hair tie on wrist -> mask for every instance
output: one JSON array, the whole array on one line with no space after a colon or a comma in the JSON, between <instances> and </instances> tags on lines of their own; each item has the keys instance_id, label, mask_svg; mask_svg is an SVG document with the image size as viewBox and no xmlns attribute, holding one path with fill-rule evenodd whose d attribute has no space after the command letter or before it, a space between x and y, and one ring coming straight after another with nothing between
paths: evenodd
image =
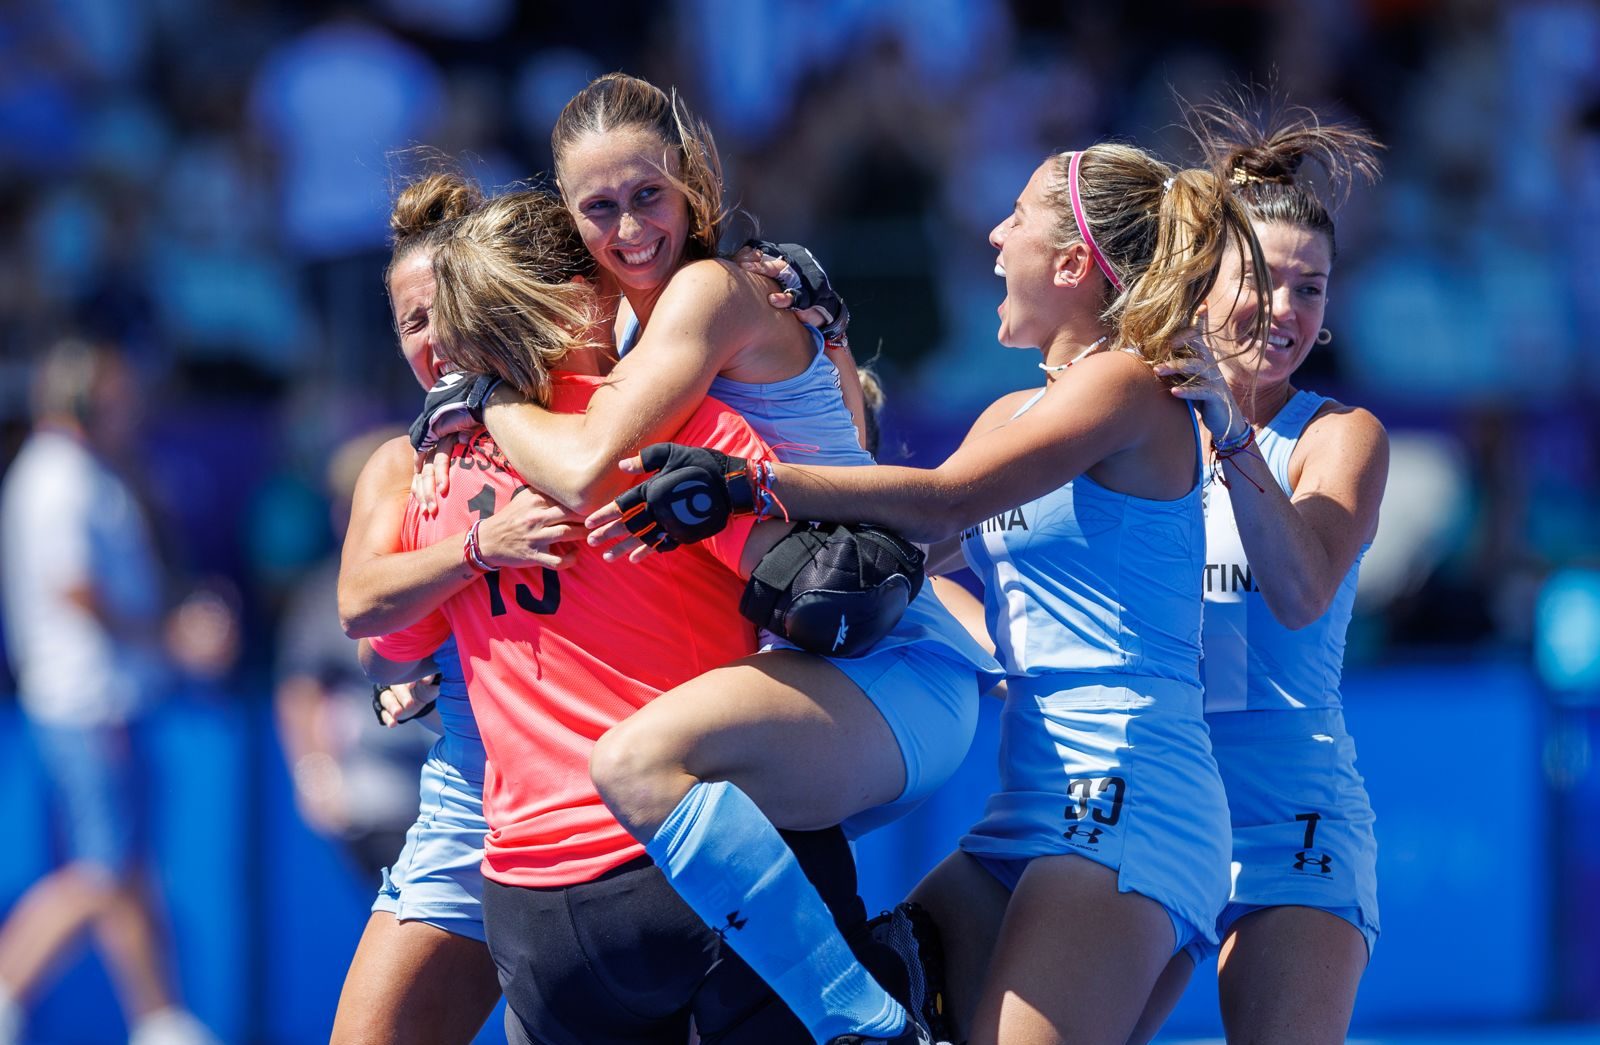
<instances>
[{"instance_id":1,"label":"hair tie on wrist","mask_svg":"<svg viewBox=\"0 0 1600 1045\"><path fill-rule=\"evenodd\" d=\"M481 574L493 573L495 568L483 561L478 536L482 519L472 524L465 536L463 544L463 559L472 569Z\"/></svg>"}]
</instances>

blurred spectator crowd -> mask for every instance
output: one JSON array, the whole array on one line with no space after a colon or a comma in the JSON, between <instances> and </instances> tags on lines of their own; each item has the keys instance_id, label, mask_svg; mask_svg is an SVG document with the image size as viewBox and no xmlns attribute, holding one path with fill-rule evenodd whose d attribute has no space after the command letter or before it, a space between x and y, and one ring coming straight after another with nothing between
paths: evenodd
<instances>
[{"instance_id":1,"label":"blurred spectator crowd","mask_svg":"<svg viewBox=\"0 0 1600 1045\"><path fill-rule=\"evenodd\" d=\"M381 278L388 197L419 143L459 158L492 185L548 171L548 131L565 100L594 74L620 68L681 89L715 129L734 203L771 235L812 245L852 303L857 356L878 356L890 392L889 443L915 463L934 461L996 393L1028 383L1031 360L996 347L990 230L1046 151L1115 136L1187 157L1177 95L1196 101L1237 83L1272 83L1289 99L1363 122L1389 145L1383 182L1356 189L1343 211L1328 321L1336 339L1313 360L1309 384L1373 409L1395 435L1395 471L1351 649L1353 661L1418 647L1528 642L1537 588L1552 567L1600 559L1600 371L1585 362L1600 308L1600 7L1562 0L1219 0L1182 4L1092 5L1013 0L826 0L778 6L730 0L539 5L503 0L375 0L346 4L217 0L20 0L0 6L0 415L7 461L25 432L27 375L42 349L67 332L121 344L147 392L138 456L170 569L229 579L244 617L242 673L268 671L277 621L298 582L336 545L323 481L333 446L377 424L409 418L417 392L396 355Z\"/></svg>"}]
</instances>

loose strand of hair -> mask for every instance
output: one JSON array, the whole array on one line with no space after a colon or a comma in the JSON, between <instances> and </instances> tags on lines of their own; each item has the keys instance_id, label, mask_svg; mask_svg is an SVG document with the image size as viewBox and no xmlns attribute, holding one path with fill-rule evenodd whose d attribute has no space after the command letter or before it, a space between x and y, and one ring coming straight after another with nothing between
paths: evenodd
<instances>
[{"instance_id":1,"label":"loose strand of hair","mask_svg":"<svg viewBox=\"0 0 1600 1045\"><path fill-rule=\"evenodd\" d=\"M1289 103L1272 88L1236 88L1221 97L1194 104L1177 97L1188 127L1207 163L1224 178L1233 179L1237 170L1312 192L1300 170L1305 159L1312 159L1321 170L1326 190L1324 205L1336 210L1345 203L1357 180L1373 185L1382 173L1377 153L1387 147L1358 125L1348 122L1325 122L1313 108Z\"/></svg>"}]
</instances>

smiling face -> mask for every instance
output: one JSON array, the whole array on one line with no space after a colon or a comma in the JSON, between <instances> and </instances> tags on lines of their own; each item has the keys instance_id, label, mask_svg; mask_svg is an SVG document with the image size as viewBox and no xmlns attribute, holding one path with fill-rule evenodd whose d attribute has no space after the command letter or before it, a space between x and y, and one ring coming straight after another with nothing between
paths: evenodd
<instances>
[{"instance_id":1,"label":"smiling face","mask_svg":"<svg viewBox=\"0 0 1600 1045\"><path fill-rule=\"evenodd\" d=\"M661 287L681 263L690 234L690 212L687 198L662 171L660 164L670 152L657 134L636 127L586 135L575 142L561 158L561 186L584 243L596 262L627 291L653 292ZM669 173L677 176L676 156L669 156Z\"/></svg>"},{"instance_id":2,"label":"smiling face","mask_svg":"<svg viewBox=\"0 0 1600 1045\"><path fill-rule=\"evenodd\" d=\"M402 354L423 388L431 388L437 379L447 368L437 355L432 322L432 312L436 288L431 255L427 250L416 250L396 264L390 275L389 292L393 318Z\"/></svg>"},{"instance_id":3,"label":"smiling face","mask_svg":"<svg viewBox=\"0 0 1600 1045\"><path fill-rule=\"evenodd\" d=\"M1014 210L991 231L989 241L998 251L994 272L1006 280L1006 296L997 309L1000 319L999 342L1008 347L1027 348L1042 347L1060 320L1060 298L1057 285L1064 278L1059 263L1063 252L1053 246L1057 217L1044 195L1054 174L1054 161L1049 159L1034 172L1014 206Z\"/></svg>"},{"instance_id":4,"label":"smiling face","mask_svg":"<svg viewBox=\"0 0 1600 1045\"><path fill-rule=\"evenodd\" d=\"M1256 316L1257 300L1248 289L1253 268L1236 247L1229 250L1205 306L1224 373L1230 381L1267 387L1287 383L1310 351L1323 324L1332 250L1326 234L1279 222L1258 223L1253 226L1269 269L1266 280L1271 294L1270 330L1265 347L1248 335Z\"/></svg>"}]
</instances>

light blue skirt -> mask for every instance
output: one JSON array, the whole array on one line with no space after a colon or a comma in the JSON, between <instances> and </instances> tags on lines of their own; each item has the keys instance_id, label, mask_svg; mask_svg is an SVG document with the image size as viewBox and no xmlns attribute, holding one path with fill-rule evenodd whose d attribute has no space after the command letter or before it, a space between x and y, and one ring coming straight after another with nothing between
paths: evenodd
<instances>
[{"instance_id":1,"label":"light blue skirt","mask_svg":"<svg viewBox=\"0 0 1600 1045\"><path fill-rule=\"evenodd\" d=\"M1218 923L1219 940L1244 915L1273 906L1302 906L1322 909L1351 923L1365 937L1370 955L1379 934L1374 816L1364 783L1355 766L1356 751L1338 708L1213 713L1206 718L1231 809L1234 880L1231 898ZM1190 950L1198 961L1212 952Z\"/></svg>"},{"instance_id":2,"label":"light blue skirt","mask_svg":"<svg viewBox=\"0 0 1600 1045\"><path fill-rule=\"evenodd\" d=\"M1078 855L1117 871L1119 891L1139 893L1162 905L1173 919L1177 949L1191 932L1209 940L1229 893L1229 815L1221 777L1212 756L1198 687L1172 680L1140 676L1058 673L1044 677L1011 677L1001 721L1000 790L989 798L984 816L959 843L1005 881L997 867L1046 855Z\"/></svg>"},{"instance_id":3,"label":"light blue skirt","mask_svg":"<svg viewBox=\"0 0 1600 1045\"><path fill-rule=\"evenodd\" d=\"M482 782L469 777L440 755L446 742L441 739L422 768L419 817L407 832L405 844L395 863L384 871L384 880L371 910L392 912L399 921L417 920L452 933L481 941L485 940L481 907L483 883L480 867L487 825L482 812Z\"/></svg>"}]
</instances>

